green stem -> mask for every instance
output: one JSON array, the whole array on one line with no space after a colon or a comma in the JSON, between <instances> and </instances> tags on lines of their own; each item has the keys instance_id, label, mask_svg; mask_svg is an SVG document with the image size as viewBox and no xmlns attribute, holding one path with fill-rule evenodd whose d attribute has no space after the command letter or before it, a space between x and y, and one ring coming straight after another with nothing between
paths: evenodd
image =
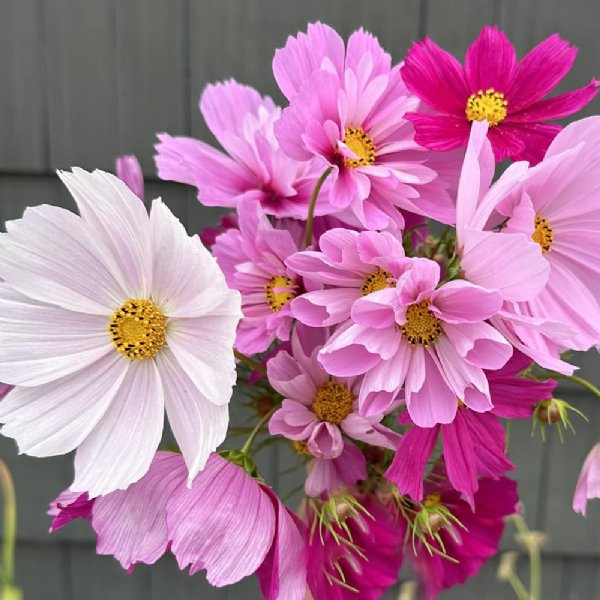
<instances>
[{"instance_id":1,"label":"green stem","mask_svg":"<svg viewBox=\"0 0 600 600\"><path fill-rule=\"evenodd\" d=\"M524 518L520 515L513 515L512 519L515 524L523 542L527 549L529 555L530 573L530 590L527 598L530 600L541 600L541 550L540 545L537 541L532 540L531 533Z\"/></svg>"},{"instance_id":2,"label":"green stem","mask_svg":"<svg viewBox=\"0 0 600 600\"><path fill-rule=\"evenodd\" d=\"M242 454L248 454L257 436L262 428L269 420L274 413L279 407L275 405L269 412L264 415L254 428L250 434L247 440L241 450Z\"/></svg>"},{"instance_id":3,"label":"green stem","mask_svg":"<svg viewBox=\"0 0 600 600\"><path fill-rule=\"evenodd\" d=\"M434 247L432 247L429 258L433 260L435 256L440 247L445 240L446 237L451 230L452 228L449 224L443 231Z\"/></svg>"},{"instance_id":4,"label":"green stem","mask_svg":"<svg viewBox=\"0 0 600 600\"><path fill-rule=\"evenodd\" d=\"M16 535L16 521L17 515L15 489L11 475L6 464L0 459L0 483L3 491L4 503L4 536L2 554L2 577L4 585L7 589L12 587L14 575L14 559Z\"/></svg>"},{"instance_id":5,"label":"green stem","mask_svg":"<svg viewBox=\"0 0 600 600\"><path fill-rule=\"evenodd\" d=\"M313 190L310 200L305 231L305 247L309 247L312 243L313 226L314 214L316 203L320 190L324 182L332 170L332 167L328 167L319 178Z\"/></svg>"},{"instance_id":6,"label":"green stem","mask_svg":"<svg viewBox=\"0 0 600 600\"><path fill-rule=\"evenodd\" d=\"M519 600L530 600L530 596L528 592L518 576L514 573L511 573L508 577L507 581L510 584Z\"/></svg>"},{"instance_id":7,"label":"green stem","mask_svg":"<svg viewBox=\"0 0 600 600\"><path fill-rule=\"evenodd\" d=\"M266 367L259 362L241 353L234 349L234 356L241 362L242 362L254 370L263 374L267 373Z\"/></svg>"},{"instance_id":8,"label":"green stem","mask_svg":"<svg viewBox=\"0 0 600 600\"><path fill-rule=\"evenodd\" d=\"M571 381L579 385L598 397L600 397L600 390L591 383L584 379L574 375L566 375L559 373L552 372L548 374L543 375L548 378L559 379Z\"/></svg>"}]
</instances>

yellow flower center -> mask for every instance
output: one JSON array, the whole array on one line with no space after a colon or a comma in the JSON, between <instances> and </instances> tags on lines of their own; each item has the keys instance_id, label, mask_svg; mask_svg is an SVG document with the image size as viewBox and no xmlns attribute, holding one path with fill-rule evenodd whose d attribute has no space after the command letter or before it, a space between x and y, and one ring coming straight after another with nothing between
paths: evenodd
<instances>
[{"instance_id":1,"label":"yellow flower center","mask_svg":"<svg viewBox=\"0 0 600 600\"><path fill-rule=\"evenodd\" d=\"M312 410L320 420L339 425L352 411L353 398L348 388L343 384L333 381L330 381L320 386L317 391L312 403Z\"/></svg>"},{"instance_id":2,"label":"yellow flower center","mask_svg":"<svg viewBox=\"0 0 600 600\"><path fill-rule=\"evenodd\" d=\"M401 331L411 345L420 344L427 347L435 342L442 332L441 322L428 307L429 301L424 299L424 301L408 306L406 313L406 323L401 327Z\"/></svg>"},{"instance_id":3,"label":"yellow flower center","mask_svg":"<svg viewBox=\"0 0 600 600\"><path fill-rule=\"evenodd\" d=\"M532 240L541 246L543 255L551 250L554 240L554 232L548 220L536 215L534 221L535 229L532 235Z\"/></svg>"},{"instance_id":4,"label":"yellow flower center","mask_svg":"<svg viewBox=\"0 0 600 600\"><path fill-rule=\"evenodd\" d=\"M156 306L151 300L143 299L128 299L112 316L108 328L111 339L116 349L130 359L137 360L152 358L166 343L165 334L167 318Z\"/></svg>"},{"instance_id":5,"label":"yellow flower center","mask_svg":"<svg viewBox=\"0 0 600 600\"><path fill-rule=\"evenodd\" d=\"M358 159L350 158L345 158L345 165L352 168L371 165L375 164L376 154L375 144L369 135L360 127L348 127L345 129L344 142L353 153L359 157Z\"/></svg>"},{"instance_id":6,"label":"yellow flower center","mask_svg":"<svg viewBox=\"0 0 600 600\"><path fill-rule=\"evenodd\" d=\"M477 94L473 94L469 97L465 111L467 118L470 122L488 120L490 127L496 126L504 120L507 115L507 102L503 93L494 91L494 88L490 88L485 91L479 90Z\"/></svg>"},{"instance_id":7,"label":"yellow flower center","mask_svg":"<svg viewBox=\"0 0 600 600\"><path fill-rule=\"evenodd\" d=\"M294 450L297 454L302 455L311 456L311 454L309 450L308 451L307 441L298 440L297 441L293 441L292 445Z\"/></svg>"},{"instance_id":8,"label":"yellow flower center","mask_svg":"<svg viewBox=\"0 0 600 600\"><path fill-rule=\"evenodd\" d=\"M437 506L441 501L441 494L436 492L427 496L424 500L423 504L424 506L429 508L430 507Z\"/></svg>"},{"instance_id":9,"label":"yellow flower center","mask_svg":"<svg viewBox=\"0 0 600 600\"><path fill-rule=\"evenodd\" d=\"M361 287L362 295L367 295L374 292L382 290L388 287L395 287L396 283L387 281L393 276L388 272L378 267L377 267L375 271L368 275L365 279Z\"/></svg>"},{"instance_id":10,"label":"yellow flower center","mask_svg":"<svg viewBox=\"0 0 600 600\"><path fill-rule=\"evenodd\" d=\"M278 312L291 300L296 296L297 290L297 285L295 281L285 276L274 275L265 286L266 299L269 306L273 312Z\"/></svg>"}]
</instances>

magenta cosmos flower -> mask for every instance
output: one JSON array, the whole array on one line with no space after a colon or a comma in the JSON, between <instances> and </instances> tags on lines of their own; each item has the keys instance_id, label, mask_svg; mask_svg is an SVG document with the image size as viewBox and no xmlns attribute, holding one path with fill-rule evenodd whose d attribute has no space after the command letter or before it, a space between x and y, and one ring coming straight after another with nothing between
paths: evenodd
<instances>
[{"instance_id":1,"label":"magenta cosmos flower","mask_svg":"<svg viewBox=\"0 0 600 600\"><path fill-rule=\"evenodd\" d=\"M542 400L551 398L556 381L539 382L517 376L532 364L532 360L520 353L515 353L503 368L495 371L486 371L493 407L488 413L477 413L462 405L459 409L453 422L425 429L414 425L403 435L392 464L385 474L386 478L396 484L400 493L408 495L415 501L423 501L423 478L428 461L440 434L448 478L453 488L461 493L470 505L474 507L474 498L479 486L478 476L496 479L515 467L506 456L505 431L498 417L509 419L530 418L537 403ZM402 413L399 420L402 425L411 424L407 413Z\"/></svg>"},{"instance_id":2,"label":"magenta cosmos flower","mask_svg":"<svg viewBox=\"0 0 600 600\"><path fill-rule=\"evenodd\" d=\"M541 160L550 143L562 127L546 122L573 114L588 104L597 94L598 81L593 80L585 87L551 98L542 99L553 90L570 70L578 51L555 34L543 41L518 62L514 48L504 33L494 27L486 26L466 52L464 66L428 38L413 45L408 54L401 72L408 89L422 100L432 112L407 114L415 127L415 138L418 143L432 150L443 151L467 145L471 122L487 120L490 125L488 136L492 144L496 161L509 157L514 160L527 160L534 164Z\"/></svg>"},{"instance_id":3,"label":"magenta cosmos flower","mask_svg":"<svg viewBox=\"0 0 600 600\"><path fill-rule=\"evenodd\" d=\"M284 397L282 407L275 412L269 423L270 434L280 434L294 441L294 447L303 454L322 459L336 459L342 455L345 447L354 445L346 438L351 438L375 446L381 446L394 451L401 437L381 424L384 413L362 418L358 413L358 396L362 377L331 378L316 359L326 340L328 330L311 328L296 325L291 340L292 353L281 351L267 363L269 381L274 389ZM311 488L318 485L313 471ZM345 457L353 462L358 462L353 455ZM360 460L364 471L365 460L361 453Z\"/></svg>"},{"instance_id":4,"label":"magenta cosmos flower","mask_svg":"<svg viewBox=\"0 0 600 600\"><path fill-rule=\"evenodd\" d=\"M375 291L394 286L396 281L410 265L411 261L405 257L404 249L400 240L391 233L367 231L359 232L337 228L323 234L319 240L320 251L304 251L287 258L286 265L306 279L328 287L305 293L294 299L291 304L292 315L303 323L312 327L320 327L336 325L350 318L351 310L356 300Z\"/></svg>"},{"instance_id":5,"label":"magenta cosmos flower","mask_svg":"<svg viewBox=\"0 0 600 600\"><path fill-rule=\"evenodd\" d=\"M242 308L244 317L241 321L237 333L236 348L243 353L252 354L265 351L275 339L288 340L292 323L289 303L302 289L301 279L285 265L285 260L298 251L298 247L289 231L273 227L258 203L244 198L238 207L239 227L230 229L216 238L212 251L224 273L227 283L242 293Z\"/></svg>"},{"instance_id":6,"label":"magenta cosmos flower","mask_svg":"<svg viewBox=\"0 0 600 600\"><path fill-rule=\"evenodd\" d=\"M233 584L253 573L257 575L263 595L267 600L304 600L306 592L306 549L303 526L295 516L285 508L271 490L250 477L239 467L215 454L211 455L204 470L197 476L190 490L186 484L186 467L181 455L169 452L158 452L144 478L124 491L118 491L91 501L86 496L65 491L52 503L49 513L55 516L52 531L77 518L88 518L97 536L97 554L113 555L128 572L138 563L153 564L170 549L182 570L190 565L190 575L206 569L208 583L217 587Z\"/></svg>"},{"instance_id":7,"label":"magenta cosmos flower","mask_svg":"<svg viewBox=\"0 0 600 600\"><path fill-rule=\"evenodd\" d=\"M398 574L403 561L403 550L406 528L404 518L394 518L386 506L377 501L373 496L360 496L356 498L368 512L368 516L359 512L356 516L342 516L345 531L336 524L332 524L333 529L340 540L335 538L328 529L323 527L320 534L319 528L311 534L308 526L308 555L307 564L308 585L314 599L341 600L379 600L391 586L397 582ZM314 516L310 511L307 515L310 523ZM344 542L348 537L348 531L351 537L351 543Z\"/></svg>"},{"instance_id":8,"label":"magenta cosmos flower","mask_svg":"<svg viewBox=\"0 0 600 600\"><path fill-rule=\"evenodd\" d=\"M353 306L351 323L337 330L318 356L326 371L336 376L353 376L365 374L359 398L361 413L366 414L381 412L404 386L407 407L412 420L423 427L430 427L438 423L451 423L455 417L459 400L479 413L492 409L488 384L483 369L497 369L503 366L512 355L512 348L496 330L485 321L500 309L502 300L499 294L458 279L440 286L440 266L432 260L415 258L410 269L399 278L395 288L387 288L360 298Z\"/></svg>"},{"instance_id":9,"label":"magenta cosmos flower","mask_svg":"<svg viewBox=\"0 0 600 600\"><path fill-rule=\"evenodd\" d=\"M240 293L229 289L216 261L196 237L189 237L181 224L160 200L154 201L149 215L140 200L115 176L98 171L91 173L78 169L60 175L77 202L80 217L62 208L45 205L27 209L22 219L7 223L7 233L0 234L0 343L4 349L0 360L0 380L15 386L0 404L1 434L16 439L21 452L39 457L65 454L76 449L74 491L87 491L91 497L124 488L141 478L148 469L163 433L165 409L172 429L193 478L226 435L228 423L228 405L236 378L233 344L240 315Z\"/></svg>"},{"instance_id":10,"label":"magenta cosmos flower","mask_svg":"<svg viewBox=\"0 0 600 600\"><path fill-rule=\"evenodd\" d=\"M310 196L319 173L314 162L292 160L281 150L273 132L274 123L280 118L280 110L269 97L263 97L252 88L230 80L225 82L207 86L200 100L200 110L210 130L228 154L223 153L200 141L185 137L172 137L167 134L160 134L155 157L159 178L192 185L198 189L198 199L206 206L236 207L244 197L259 203L267 214L300 218L306 218ZM317 208L316 215L329 212L323 199Z\"/></svg>"},{"instance_id":11,"label":"magenta cosmos flower","mask_svg":"<svg viewBox=\"0 0 600 600\"><path fill-rule=\"evenodd\" d=\"M587 511L587 502L589 499L600 498L600 443L598 443L590 451L585 460L580 474L577 483L573 499L573 510L585 516Z\"/></svg>"},{"instance_id":12,"label":"magenta cosmos flower","mask_svg":"<svg viewBox=\"0 0 600 600\"><path fill-rule=\"evenodd\" d=\"M391 57L385 53L375 38L361 29L349 38L347 47L335 31L320 23L309 25L308 31L289 38L285 47L276 52L272 68L278 85L290 103L275 126L275 133L284 151L292 158L302 161L320 158L321 170L331 166L329 201L334 210L353 214L353 219L370 229L383 229L393 224L402 228L404 221L397 207L432 217L444 222L453 222L454 208L448 189L451 183L438 175L438 171L451 175L458 156L429 155L414 140L413 126L403 117L407 112L417 110L420 101L408 92L401 78L399 66L391 67Z\"/></svg>"},{"instance_id":13,"label":"magenta cosmos flower","mask_svg":"<svg viewBox=\"0 0 600 600\"><path fill-rule=\"evenodd\" d=\"M474 497L474 510L461 498L461 494L450 486L446 480L443 465L434 467L433 475L426 487L425 508L430 511L442 504L465 528L455 525L440 528L439 518L433 513L429 524L440 537L444 547L431 538L427 541L436 552L431 552L420 543L417 546L417 555L413 557L413 562L423 586L425 600L435 600L440 591L463 583L470 577L476 575L489 558L496 554L504 528L504 518L517 512L518 499L516 482L503 477L497 480L486 478L480 479L479 488ZM449 561L443 554L447 555L456 561Z\"/></svg>"}]
</instances>

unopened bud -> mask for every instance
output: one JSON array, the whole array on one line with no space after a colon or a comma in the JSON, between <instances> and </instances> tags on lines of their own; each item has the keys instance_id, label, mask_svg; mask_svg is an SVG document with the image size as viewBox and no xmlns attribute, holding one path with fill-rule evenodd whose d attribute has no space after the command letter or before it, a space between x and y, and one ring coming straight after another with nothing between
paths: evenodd
<instances>
[{"instance_id":1,"label":"unopened bud","mask_svg":"<svg viewBox=\"0 0 600 600\"><path fill-rule=\"evenodd\" d=\"M552 400L545 400L539 403L539 408L536 412L538 420L544 423L557 423L560 419L560 411L558 406L556 402Z\"/></svg>"}]
</instances>

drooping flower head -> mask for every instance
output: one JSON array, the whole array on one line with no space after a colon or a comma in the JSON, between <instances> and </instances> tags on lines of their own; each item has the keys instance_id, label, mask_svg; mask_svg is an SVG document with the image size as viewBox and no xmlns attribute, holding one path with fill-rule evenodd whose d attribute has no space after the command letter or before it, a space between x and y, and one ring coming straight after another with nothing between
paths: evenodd
<instances>
[{"instance_id":1,"label":"drooping flower head","mask_svg":"<svg viewBox=\"0 0 600 600\"><path fill-rule=\"evenodd\" d=\"M326 371L336 376L352 376L365 374L359 399L361 414L378 413L391 401L404 385L406 403L411 419L422 427L451 422L455 417L459 400L477 412L486 412L492 407L487 379L482 369L497 369L503 366L512 354L512 347L486 320L497 312L501 304L501 297L496 293L457 279L440 286L440 267L436 262L423 258L413 258L411 266L399 279L395 288L387 288L360 298L353 306L351 323L336 331L321 351L319 358Z\"/></svg>"},{"instance_id":2,"label":"drooping flower head","mask_svg":"<svg viewBox=\"0 0 600 600\"><path fill-rule=\"evenodd\" d=\"M585 107L597 94L598 82L594 79L585 87L550 98L544 99L560 82L572 67L578 50L554 34L533 48L521 61L517 60L516 51L504 33L495 27L485 26L466 53L463 65L428 38L413 45L408 54L401 72L408 89L423 101L430 111L412 113L407 116L415 126L417 143L433 150L444 151L467 145L472 122L487 120L490 125L488 136L492 144L496 162L508 157L514 160L527 160L534 164L540 161L549 145L562 127L546 122L568 116Z\"/></svg>"},{"instance_id":3,"label":"drooping flower head","mask_svg":"<svg viewBox=\"0 0 600 600\"><path fill-rule=\"evenodd\" d=\"M448 189L452 183L438 176L437 171L452 171L448 167L456 162L455 156L428 156L414 140L412 125L404 118L405 112L417 110L420 101L408 92L402 80L399 67L391 67L391 57L385 53L375 38L361 29L349 38L347 46L335 31L320 23L309 25L307 32L289 38L284 48L277 51L273 63L275 79L290 103L275 126L275 133L284 151L292 158L303 161L319 158L322 171L328 166L332 168L328 201L336 212L353 213L353 219L370 229L383 229L391 225L402 228L405 223L397 207L436 218L441 221L452 222L454 210Z\"/></svg>"},{"instance_id":4,"label":"drooping flower head","mask_svg":"<svg viewBox=\"0 0 600 600\"><path fill-rule=\"evenodd\" d=\"M228 284L242 293L242 308L244 317L240 323L237 334L236 347L241 353L252 354L265 351L275 339L288 340L292 321L289 303L301 290L302 280L284 264L286 259L299 250L289 230L274 228L258 204L245 198L238 207L239 228L232 228L216 238L212 251L225 275Z\"/></svg>"},{"instance_id":5,"label":"drooping flower head","mask_svg":"<svg viewBox=\"0 0 600 600\"><path fill-rule=\"evenodd\" d=\"M227 153L227 155L198 140L185 137L173 137L167 134L160 134L155 158L159 177L191 185L197 188L199 201L206 206L236 207L244 197L257 202L267 214L305 219L312 190L319 175L314 162L293 160L282 151L273 133L274 123L280 118L280 110L269 97L263 97L252 88L230 80L225 82L207 86L200 99L200 109L209 128ZM317 208L317 215L328 211L322 202Z\"/></svg>"},{"instance_id":6,"label":"drooping flower head","mask_svg":"<svg viewBox=\"0 0 600 600\"><path fill-rule=\"evenodd\" d=\"M114 175L77 169L72 173L59 173L78 204L80 217L62 208L45 205L27 209L22 219L7 223L7 233L0 234L0 338L4 351L0 360L0 380L15 386L0 404L2 435L15 438L22 452L35 456L61 455L76 449L74 491L88 492L91 497L121 489L140 479L148 469L162 435L165 409L192 478L203 467L210 453L224 440L228 423L228 404L236 377L232 347L240 312L240 295L227 287L223 273L197 237L190 237L161 200L154 200L150 216L136 196Z\"/></svg>"}]
</instances>

